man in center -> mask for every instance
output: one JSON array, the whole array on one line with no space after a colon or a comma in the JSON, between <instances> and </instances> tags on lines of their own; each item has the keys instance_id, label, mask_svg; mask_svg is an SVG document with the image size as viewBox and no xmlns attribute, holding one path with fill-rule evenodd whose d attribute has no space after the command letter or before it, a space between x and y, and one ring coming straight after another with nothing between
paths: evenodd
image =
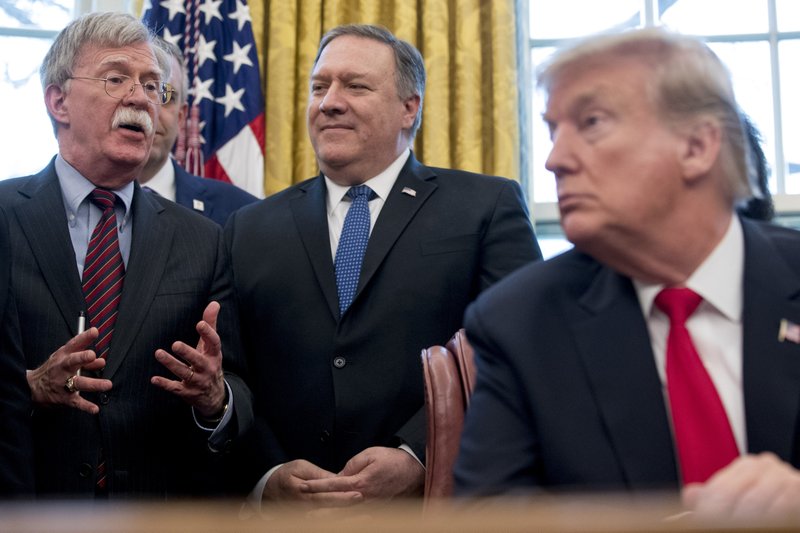
<instances>
[{"instance_id":1,"label":"man in center","mask_svg":"<svg viewBox=\"0 0 800 533\"><path fill-rule=\"evenodd\" d=\"M424 166L409 150L421 121L426 72L419 51L381 27L354 25L337 27L323 36L311 75L306 123L322 174L233 214L225 230L231 251L245 353L249 354L258 415L254 463L247 466L256 484L253 494L268 500L305 500L321 505L338 505L421 493L424 480L425 415L420 350L426 346L444 343L461 326L464 310L479 292L517 268L541 257L518 183L506 179Z\"/></svg>"}]
</instances>

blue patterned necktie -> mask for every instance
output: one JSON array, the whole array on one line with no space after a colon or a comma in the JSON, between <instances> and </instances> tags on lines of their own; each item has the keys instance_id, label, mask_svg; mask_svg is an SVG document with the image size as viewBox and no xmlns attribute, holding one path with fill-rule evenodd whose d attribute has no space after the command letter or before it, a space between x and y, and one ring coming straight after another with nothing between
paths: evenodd
<instances>
[{"instance_id":1,"label":"blue patterned necktie","mask_svg":"<svg viewBox=\"0 0 800 533\"><path fill-rule=\"evenodd\" d=\"M367 185L361 185L350 188L346 194L352 199L352 203L346 215L335 258L335 271L339 303L340 315L341 317L350 305L355 295L358 284L362 263L369 237L370 223L369 200L375 197L375 193Z\"/></svg>"}]
</instances>

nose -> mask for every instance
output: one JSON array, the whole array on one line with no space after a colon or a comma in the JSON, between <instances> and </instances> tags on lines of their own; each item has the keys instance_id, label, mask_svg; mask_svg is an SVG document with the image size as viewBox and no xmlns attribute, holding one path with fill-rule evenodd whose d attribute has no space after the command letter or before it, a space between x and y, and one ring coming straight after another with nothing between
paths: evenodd
<instances>
[{"instance_id":1,"label":"nose","mask_svg":"<svg viewBox=\"0 0 800 533\"><path fill-rule=\"evenodd\" d=\"M142 107L147 106L150 102L145 93L144 87L142 83L134 83L131 81L131 86L126 97L122 101L130 103Z\"/></svg>"},{"instance_id":2,"label":"nose","mask_svg":"<svg viewBox=\"0 0 800 533\"><path fill-rule=\"evenodd\" d=\"M332 114L343 113L346 109L346 102L341 93L341 91L336 84L332 84L326 91L320 100L319 107L320 112L327 115Z\"/></svg>"},{"instance_id":3,"label":"nose","mask_svg":"<svg viewBox=\"0 0 800 533\"><path fill-rule=\"evenodd\" d=\"M570 137L568 131L558 129L553 132L552 137L553 145L545 163L545 168L553 173L558 178L575 171L577 162L571 148Z\"/></svg>"}]
</instances>

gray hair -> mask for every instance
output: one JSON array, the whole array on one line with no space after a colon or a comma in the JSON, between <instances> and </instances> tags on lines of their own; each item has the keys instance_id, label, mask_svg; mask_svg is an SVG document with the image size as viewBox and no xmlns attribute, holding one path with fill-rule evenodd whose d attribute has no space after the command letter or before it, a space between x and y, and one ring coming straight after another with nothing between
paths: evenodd
<instances>
[{"instance_id":1,"label":"gray hair","mask_svg":"<svg viewBox=\"0 0 800 533\"><path fill-rule=\"evenodd\" d=\"M185 67L185 59L181 50L177 45L165 40L158 35L155 39L155 44L170 57L174 58L180 67L181 72L182 90L176 91L177 95L176 103L180 106L187 102L186 94L188 86L188 79ZM163 80L168 82L168 77ZM173 98L175 95L173 92ZM170 72L171 77L172 72Z\"/></svg>"},{"instance_id":2,"label":"gray hair","mask_svg":"<svg viewBox=\"0 0 800 533\"><path fill-rule=\"evenodd\" d=\"M143 43L153 44L154 35L141 21L128 14L112 12L98 12L82 16L69 23L58 35L46 55L40 69L40 79L44 90L51 84L66 88L78 58L83 48L90 45L117 48ZM156 46L152 46L163 77L168 77L170 72L169 60L165 53Z\"/></svg>"},{"instance_id":3,"label":"gray hair","mask_svg":"<svg viewBox=\"0 0 800 533\"><path fill-rule=\"evenodd\" d=\"M698 39L678 34L662 28L649 28L590 37L558 52L540 69L537 85L549 93L554 83L569 70L621 58L634 59L649 67L653 73L648 82L647 92L659 112L673 128L701 116L712 117L719 125L723 134L720 158L723 169L728 179L728 191L733 201L750 197L755 189L750 180L751 173L747 144L729 72L721 61L708 46Z\"/></svg>"},{"instance_id":4,"label":"gray hair","mask_svg":"<svg viewBox=\"0 0 800 533\"><path fill-rule=\"evenodd\" d=\"M336 27L325 33L321 39L318 51L312 68L316 66L322 52L327 45L337 37L346 36L352 36L370 39L386 44L391 48L394 54L397 74L396 85L398 94L403 100L416 95L420 97L420 105L411 128L411 139L415 137L422 120L422 107L424 96L426 80L426 73L423 59L418 49L409 43L396 37L387 29L380 26L370 25L351 24Z\"/></svg>"}]
</instances>

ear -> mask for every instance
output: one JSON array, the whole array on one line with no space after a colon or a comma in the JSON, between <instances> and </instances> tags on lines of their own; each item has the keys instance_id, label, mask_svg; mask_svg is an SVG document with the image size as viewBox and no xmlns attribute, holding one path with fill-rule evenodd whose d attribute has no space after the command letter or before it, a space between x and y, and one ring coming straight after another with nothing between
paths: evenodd
<instances>
[{"instance_id":1,"label":"ear","mask_svg":"<svg viewBox=\"0 0 800 533\"><path fill-rule=\"evenodd\" d=\"M50 115L59 125L66 125L70 124L68 106L66 100L67 93L63 88L54 84L49 84L45 90L45 104Z\"/></svg>"},{"instance_id":2,"label":"ear","mask_svg":"<svg viewBox=\"0 0 800 533\"><path fill-rule=\"evenodd\" d=\"M413 124L420 106L420 96L416 94L403 100L404 111L405 109L404 116L403 125L405 129L410 129Z\"/></svg>"},{"instance_id":3,"label":"ear","mask_svg":"<svg viewBox=\"0 0 800 533\"><path fill-rule=\"evenodd\" d=\"M185 123L188 113L188 103L184 102L181 106L178 116L178 123L182 128Z\"/></svg>"},{"instance_id":4,"label":"ear","mask_svg":"<svg viewBox=\"0 0 800 533\"><path fill-rule=\"evenodd\" d=\"M704 117L687 127L683 140L680 157L680 163L683 169L684 178L690 181L694 181L708 174L718 160L721 148L722 138L721 127L717 121Z\"/></svg>"}]
</instances>

